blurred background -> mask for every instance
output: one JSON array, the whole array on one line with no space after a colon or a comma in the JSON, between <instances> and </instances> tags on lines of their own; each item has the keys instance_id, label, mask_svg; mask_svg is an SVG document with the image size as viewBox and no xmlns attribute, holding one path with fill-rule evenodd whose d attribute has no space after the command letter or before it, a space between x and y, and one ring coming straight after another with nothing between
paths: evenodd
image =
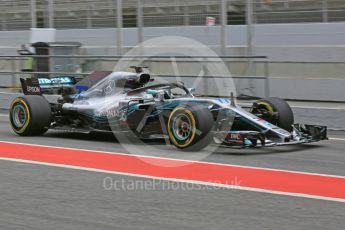
<instances>
[{"instance_id":1,"label":"blurred background","mask_svg":"<svg viewBox=\"0 0 345 230\"><path fill-rule=\"evenodd\" d=\"M96 0L0 0L0 84L2 88L15 88L19 83L18 79L29 71L38 72L49 72L49 76L58 73L69 73L84 76L95 70L112 70L121 56L140 43L149 39L167 35L186 37L201 42L218 54L227 65L234 78L239 95L259 96L277 96L292 100L341 102L345 100L345 79L344 75L345 65L345 1L341 0ZM213 58L204 57L202 61L176 59L181 77L196 76ZM171 58L152 57L144 62L149 66L151 71L162 76L170 77L177 73L171 66ZM46 59L34 55L50 55ZM55 57L58 55L66 55L66 57ZM206 95L210 93L202 91Z\"/></svg>"}]
</instances>

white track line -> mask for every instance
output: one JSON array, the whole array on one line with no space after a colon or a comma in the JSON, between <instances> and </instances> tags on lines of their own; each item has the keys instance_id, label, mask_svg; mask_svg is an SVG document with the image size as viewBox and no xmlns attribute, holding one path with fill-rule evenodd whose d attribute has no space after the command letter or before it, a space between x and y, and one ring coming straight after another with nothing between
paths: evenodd
<instances>
[{"instance_id":1,"label":"white track line","mask_svg":"<svg viewBox=\"0 0 345 230\"><path fill-rule=\"evenodd\" d=\"M296 197L313 199L329 201L340 202L345 203L345 199L325 197L305 194L282 192L270 190L256 188L246 187L231 185L227 185L214 183L188 180L169 178L149 176L145 175L135 174L126 173L103 170L88 168L75 166L63 165L47 163L16 159L6 158L0 158L0 160L6 161L17 162L32 164L42 165L49 166L79 170L94 172L111 174L127 176L132 177L146 178L156 180L170 181L174 182L196 184L200 185L217 187L229 189L249 191L256 192L272 194L279 195L283 195Z\"/></svg>"},{"instance_id":2,"label":"white track line","mask_svg":"<svg viewBox=\"0 0 345 230\"><path fill-rule=\"evenodd\" d=\"M345 106L334 106L330 107L322 106L310 106L294 105L290 104L291 108L296 109L307 109L324 110L332 110L345 111ZM238 102L239 105L245 108L249 108L253 105L251 104Z\"/></svg>"},{"instance_id":3,"label":"white track line","mask_svg":"<svg viewBox=\"0 0 345 230\"><path fill-rule=\"evenodd\" d=\"M345 141L345 139L343 138L329 138L329 140L334 140L341 141Z\"/></svg>"},{"instance_id":4,"label":"white track line","mask_svg":"<svg viewBox=\"0 0 345 230\"><path fill-rule=\"evenodd\" d=\"M308 109L323 110L335 110L344 111L345 109L345 107L344 106L340 107L326 107L318 106L320 107L316 106L305 106L291 105L291 108L300 109Z\"/></svg>"}]
</instances>

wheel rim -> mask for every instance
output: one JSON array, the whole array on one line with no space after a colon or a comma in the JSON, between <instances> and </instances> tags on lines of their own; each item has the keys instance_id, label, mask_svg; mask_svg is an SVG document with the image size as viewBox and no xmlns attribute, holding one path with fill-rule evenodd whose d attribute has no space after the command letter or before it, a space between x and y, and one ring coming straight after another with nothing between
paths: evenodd
<instances>
[{"instance_id":1,"label":"wheel rim","mask_svg":"<svg viewBox=\"0 0 345 230\"><path fill-rule=\"evenodd\" d=\"M16 128L22 128L25 124L27 120L27 114L25 108L20 104L16 105L15 105L12 111L12 118L13 124L14 124Z\"/></svg>"},{"instance_id":2,"label":"wheel rim","mask_svg":"<svg viewBox=\"0 0 345 230\"><path fill-rule=\"evenodd\" d=\"M179 114L174 118L172 127L175 138L180 141L184 141L188 139L192 133L192 129L193 129L191 120L190 119L186 114Z\"/></svg>"},{"instance_id":3,"label":"wheel rim","mask_svg":"<svg viewBox=\"0 0 345 230\"><path fill-rule=\"evenodd\" d=\"M258 103L258 107L254 109L251 110L251 113L255 113L258 112L263 114L262 118L267 121L275 125L278 123L273 116L273 114L275 111L275 109L268 103L264 101L260 101L256 103ZM266 113L261 113L264 112Z\"/></svg>"},{"instance_id":4,"label":"wheel rim","mask_svg":"<svg viewBox=\"0 0 345 230\"><path fill-rule=\"evenodd\" d=\"M193 144L193 140L194 141L197 134L196 133L197 128L196 130L197 125L193 112L183 107L178 107L174 109L170 115L168 122L168 130L169 138L176 147L183 149L188 147Z\"/></svg>"}]
</instances>

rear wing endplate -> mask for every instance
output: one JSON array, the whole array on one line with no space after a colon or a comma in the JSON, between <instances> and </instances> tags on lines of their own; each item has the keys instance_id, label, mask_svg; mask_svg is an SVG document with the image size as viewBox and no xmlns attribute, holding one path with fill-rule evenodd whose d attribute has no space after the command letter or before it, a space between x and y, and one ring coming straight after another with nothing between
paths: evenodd
<instances>
[{"instance_id":1,"label":"rear wing endplate","mask_svg":"<svg viewBox=\"0 0 345 230\"><path fill-rule=\"evenodd\" d=\"M21 86L24 94L27 95L42 95L42 91L37 79L35 78L28 78L26 79L20 78Z\"/></svg>"}]
</instances>

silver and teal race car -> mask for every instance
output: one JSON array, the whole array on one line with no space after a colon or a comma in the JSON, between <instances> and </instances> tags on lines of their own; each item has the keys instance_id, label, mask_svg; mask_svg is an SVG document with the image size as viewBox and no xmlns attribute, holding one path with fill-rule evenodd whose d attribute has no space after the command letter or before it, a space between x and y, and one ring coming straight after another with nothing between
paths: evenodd
<instances>
[{"instance_id":1,"label":"silver and teal race car","mask_svg":"<svg viewBox=\"0 0 345 230\"><path fill-rule=\"evenodd\" d=\"M197 97L193 95L193 89L186 88L183 83L173 83L155 84L152 80L150 75L141 71L135 72L96 72L77 83L66 78L60 84L58 78L48 81L39 81L35 79L21 79L24 95L14 99L10 108L10 120L13 131L21 136L41 135L50 129L87 133L97 131L119 133L145 139L165 138L173 145L182 150L191 151L201 150L212 142L223 146L234 147L265 147L309 143L327 139L327 130L326 126L294 124L293 112L284 100L277 98L261 99L254 103L249 111L237 105L233 97L225 98L215 98ZM54 101L48 101L45 94L53 91L61 96ZM41 85L47 82L51 85Z\"/></svg>"}]
</instances>

